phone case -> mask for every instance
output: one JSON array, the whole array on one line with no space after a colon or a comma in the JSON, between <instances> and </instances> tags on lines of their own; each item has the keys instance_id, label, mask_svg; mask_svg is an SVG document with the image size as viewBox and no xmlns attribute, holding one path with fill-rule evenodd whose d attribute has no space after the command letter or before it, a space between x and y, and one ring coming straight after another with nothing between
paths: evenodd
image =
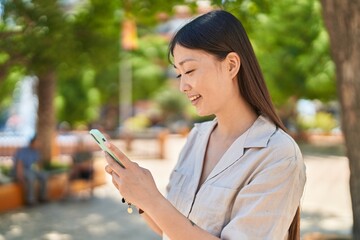
<instances>
[{"instance_id":1,"label":"phone case","mask_svg":"<svg viewBox=\"0 0 360 240\"><path fill-rule=\"evenodd\" d=\"M111 150L106 146L107 139L105 137L100 131L96 129L93 129L89 132L91 135L95 140L103 151L107 152L115 161L119 163L121 167L125 168L124 166Z\"/></svg>"}]
</instances>

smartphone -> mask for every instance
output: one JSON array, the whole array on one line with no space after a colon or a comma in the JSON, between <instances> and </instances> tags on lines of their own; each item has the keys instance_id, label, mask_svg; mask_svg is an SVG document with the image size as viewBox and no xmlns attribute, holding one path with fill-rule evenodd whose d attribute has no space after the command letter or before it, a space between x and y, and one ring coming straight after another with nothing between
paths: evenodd
<instances>
[{"instance_id":1,"label":"smartphone","mask_svg":"<svg viewBox=\"0 0 360 240\"><path fill-rule=\"evenodd\" d=\"M125 168L123 164L121 162L116 156L106 145L107 140L103 134L97 129L93 129L89 132L91 135L95 140L98 144L102 150L109 154L121 167Z\"/></svg>"}]
</instances>

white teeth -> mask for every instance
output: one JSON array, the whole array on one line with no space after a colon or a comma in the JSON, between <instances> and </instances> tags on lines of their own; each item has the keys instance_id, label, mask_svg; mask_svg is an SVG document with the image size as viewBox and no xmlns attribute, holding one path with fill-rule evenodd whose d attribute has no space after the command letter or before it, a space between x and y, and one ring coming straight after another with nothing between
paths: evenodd
<instances>
[{"instance_id":1,"label":"white teeth","mask_svg":"<svg viewBox=\"0 0 360 240\"><path fill-rule=\"evenodd\" d=\"M200 95L197 95L189 97L190 101L193 101L201 97Z\"/></svg>"}]
</instances>

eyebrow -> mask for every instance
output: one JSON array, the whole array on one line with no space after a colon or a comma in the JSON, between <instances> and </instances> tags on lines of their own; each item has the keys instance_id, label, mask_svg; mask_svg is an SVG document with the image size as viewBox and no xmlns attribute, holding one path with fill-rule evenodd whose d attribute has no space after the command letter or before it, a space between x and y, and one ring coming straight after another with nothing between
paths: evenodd
<instances>
[{"instance_id":1,"label":"eyebrow","mask_svg":"<svg viewBox=\"0 0 360 240\"><path fill-rule=\"evenodd\" d=\"M179 64L180 66L184 64L186 62L192 61L196 61L196 60L192 58L189 58L185 59L183 61L179 62ZM174 63L173 66L176 70L177 68L175 64Z\"/></svg>"}]
</instances>

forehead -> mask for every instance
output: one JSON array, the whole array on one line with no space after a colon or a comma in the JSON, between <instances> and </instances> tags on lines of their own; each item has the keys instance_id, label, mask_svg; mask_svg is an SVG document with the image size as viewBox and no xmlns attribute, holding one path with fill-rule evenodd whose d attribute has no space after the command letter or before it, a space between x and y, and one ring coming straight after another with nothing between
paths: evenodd
<instances>
[{"instance_id":1,"label":"forehead","mask_svg":"<svg viewBox=\"0 0 360 240\"><path fill-rule=\"evenodd\" d=\"M195 62L203 62L207 60L212 60L213 56L203 50L193 49L186 48L180 45L176 45L173 52L174 58L174 67L178 67L186 63Z\"/></svg>"}]
</instances>

